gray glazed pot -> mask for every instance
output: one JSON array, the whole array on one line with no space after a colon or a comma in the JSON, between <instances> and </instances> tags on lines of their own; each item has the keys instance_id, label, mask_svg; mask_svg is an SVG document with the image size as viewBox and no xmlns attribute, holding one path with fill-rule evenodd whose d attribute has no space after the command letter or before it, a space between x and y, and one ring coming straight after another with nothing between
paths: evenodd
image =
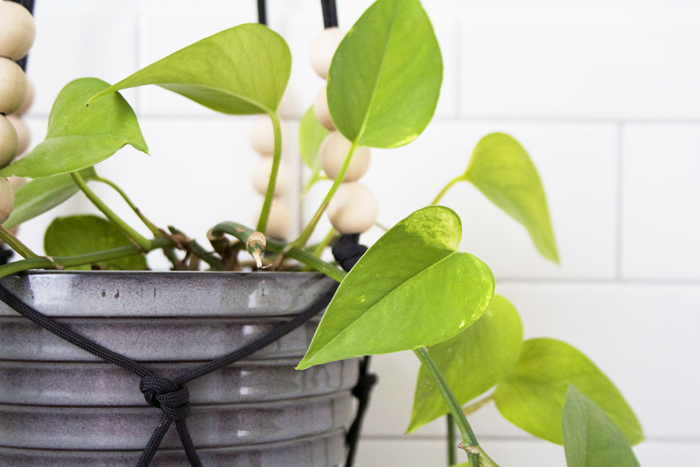
<instances>
[{"instance_id":1,"label":"gray glazed pot","mask_svg":"<svg viewBox=\"0 0 700 467\"><path fill-rule=\"evenodd\" d=\"M307 273L69 272L28 273L1 279L2 283L36 309L114 351L147 364L156 374L168 377L239 348L306 308L333 283L323 275ZM138 388L138 376L104 362L48 333L0 302L0 466L33 467L133 467L160 419L161 412L147 405ZM336 362L300 372L293 369L305 352L319 321L315 319L249 358L187 384L193 409L187 423L204 466L269 467L330 467L342 464L345 455L344 434L352 418L351 390L358 377L358 360ZM156 467L189 466L175 431L171 428L151 466Z\"/></svg>"}]
</instances>

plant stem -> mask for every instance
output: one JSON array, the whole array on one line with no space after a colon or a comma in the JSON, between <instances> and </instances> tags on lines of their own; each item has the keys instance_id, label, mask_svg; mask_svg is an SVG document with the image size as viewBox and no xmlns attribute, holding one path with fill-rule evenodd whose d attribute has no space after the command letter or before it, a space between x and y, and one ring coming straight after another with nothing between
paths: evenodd
<instances>
[{"instance_id":1,"label":"plant stem","mask_svg":"<svg viewBox=\"0 0 700 467\"><path fill-rule=\"evenodd\" d=\"M304 251L296 247L292 247L287 252L287 256L297 260L306 265L333 278L339 282L343 280L346 274L345 272L332 265L321 260L310 253ZM234 222L225 222L217 225L211 230L212 235L217 236L225 234L233 235L240 240L242 245L246 245L249 236L256 232L252 229ZM281 242L270 239L267 239L266 250L275 253L281 253L288 246Z\"/></svg>"},{"instance_id":2,"label":"plant stem","mask_svg":"<svg viewBox=\"0 0 700 467\"><path fill-rule=\"evenodd\" d=\"M441 191L433 201L430 205L436 205L448 190L455 184L460 181L464 181L465 180L464 175L460 175L448 183Z\"/></svg>"},{"instance_id":3,"label":"plant stem","mask_svg":"<svg viewBox=\"0 0 700 467\"><path fill-rule=\"evenodd\" d=\"M225 270L224 262L207 251L194 239L189 240L188 245L194 255L198 257L204 261L214 270L222 271ZM168 226L169 230L174 234L185 235L180 231L172 226Z\"/></svg>"},{"instance_id":4,"label":"plant stem","mask_svg":"<svg viewBox=\"0 0 700 467\"><path fill-rule=\"evenodd\" d=\"M78 172L72 172L71 175L78 186L98 209L111 221L116 225L135 243L145 251L151 251L151 241L147 239L137 232L108 207L99 198L87 185Z\"/></svg>"},{"instance_id":5,"label":"plant stem","mask_svg":"<svg viewBox=\"0 0 700 467\"><path fill-rule=\"evenodd\" d=\"M43 257L34 257L0 266L0 277L23 271L30 269L42 268L55 269L57 265L64 267L74 267L102 262L130 256L142 253L142 249L136 245L132 245L94 253L65 257L55 257L51 258ZM150 247L149 251L159 248L167 248L176 246L170 238L158 238L150 242Z\"/></svg>"},{"instance_id":6,"label":"plant stem","mask_svg":"<svg viewBox=\"0 0 700 467\"><path fill-rule=\"evenodd\" d=\"M278 114L276 112L270 112L269 115L272 121L274 133L274 145L273 162L271 170L270 177L263 205L257 227L257 231L264 233L266 228L270 212L275 189L276 181L281 158L282 147L281 126Z\"/></svg>"},{"instance_id":7,"label":"plant stem","mask_svg":"<svg viewBox=\"0 0 700 467\"><path fill-rule=\"evenodd\" d=\"M123 190L112 181L99 176L92 179L105 184L106 184L113 188L124 200L134 212L142 221L155 237L159 237L163 236L161 230L156 226L148 219L142 213L138 207L133 203Z\"/></svg>"},{"instance_id":8,"label":"plant stem","mask_svg":"<svg viewBox=\"0 0 700 467\"><path fill-rule=\"evenodd\" d=\"M466 416L470 415L487 405L494 400L494 394L492 394L474 403L463 408L462 411Z\"/></svg>"},{"instance_id":9,"label":"plant stem","mask_svg":"<svg viewBox=\"0 0 700 467\"><path fill-rule=\"evenodd\" d=\"M430 356L427 348L422 347L413 350L416 355L432 377L448 405L462 436L463 442L467 448L474 447L479 447L477 440L459 404L444 378L441 372ZM479 467L479 455L468 451L468 458L471 467Z\"/></svg>"},{"instance_id":10,"label":"plant stem","mask_svg":"<svg viewBox=\"0 0 700 467\"><path fill-rule=\"evenodd\" d=\"M296 247L303 249L314 231L316 226L325 210L335 194L338 188L342 182L350 164L353 155L357 147L357 142L353 141L339 173L334 182L331 188L311 220L297 240L290 244L287 248Z\"/></svg>"},{"instance_id":11,"label":"plant stem","mask_svg":"<svg viewBox=\"0 0 700 467\"><path fill-rule=\"evenodd\" d=\"M447 432L447 446L448 462L448 466L452 466L457 464L457 453L455 443L455 425L453 416L450 414L446 414Z\"/></svg>"},{"instance_id":12,"label":"plant stem","mask_svg":"<svg viewBox=\"0 0 700 467\"><path fill-rule=\"evenodd\" d=\"M337 233L335 229L331 228L325 238L319 243L315 249L313 254L318 258L320 258L324 250L335 236Z\"/></svg>"},{"instance_id":13,"label":"plant stem","mask_svg":"<svg viewBox=\"0 0 700 467\"><path fill-rule=\"evenodd\" d=\"M4 227L5 226L0 225L0 240L4 241L8 246L25 258L29 258L38 257L35 253L20 241L14 234Z\"/></svg>"}]
</instances>

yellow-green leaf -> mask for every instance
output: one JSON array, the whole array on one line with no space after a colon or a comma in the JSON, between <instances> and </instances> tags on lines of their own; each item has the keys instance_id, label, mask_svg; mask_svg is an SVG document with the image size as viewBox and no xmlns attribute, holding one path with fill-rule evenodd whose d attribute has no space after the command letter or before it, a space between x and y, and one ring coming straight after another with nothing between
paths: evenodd
<instances>
[{"instance_id":1,"label":"yellow-green leaf","mask_svg":"<svg viewBox=\"0 0 700 467\"><path fill-rule=\"evenodd\" d=\"M454 394L459 404L463 405L486 391L498 383L511 372L519 358L523 342L523 329L519 314L513 305L505 298L496 294L487 311L469 328L450 339L429 348L429 352ZM433 381L425 367L421 365L416 386L411 420L407 431L410 432L431 421L450 412L449 408L437 386Z\"/></svg>"},{"instance_id":2,"label":"yellow-green leaf","mask_svg":"<svg viewBox=\"0 0 700 467\"><path fill-rule=\"evenodd\" d=\"M522 353L513 373L497 386L495 394L495 401L499 411L506 419L520 428L540 438L559 444L563 444L561 418L568 388L572 383L603 410L622 431L630 444L637 444L643 440L642 429L634 413L613 383L583 354L572 346L561 341L547 338L538 338L525 341Z\"/></svg>"},{"instance_id":3,"label":"yellow-green leaf","mask_svg":"<svg viewBox=\"0 0 700 467\"><path fill-rule=\"evenodd\" d=\"M93 97L91 103L104 96L123 89L152 84L182 95L204 106L223 113L239 115L269 113L276 111L286 88L291 70L291 54L285 41L276 33L263 25L254 23L236 26L201 40L170 55L140 70Z\"/></svg>"},{"instance_id":4,"label":"yellow-green leaf","mask_svg":"<svg viewBox=\"0 0 700 467\"><path fill-rule=\"evenodd\" d=\"M458 249L461 236L461 223L458 216L450 209L438 205L416 211L391 229L369 249L344 279L322 319L307 354L299 365L300 369L327 362L364 355L388 353L433 345L451 338L471 325L485 312L493 296L494 278L489 268L477 258L467 253L459 253Z\"/></svg>"},{"instance_id":5,"label":"yellow-green leaf","mask_svg":"<svg viewBox=\"0 0 700 467\"><path fill-rule=\"evenodd\" d=\"M639 463L636 458L629 443L622 432L601 408L571 384L568 389L562 417L564 447L568 467L639 467Z\"/></svg>"},{"instance_id":6,"label":"yellow-green leaf","mask_svg":"<svg viewBox=\"0 0 700 467\"><path fill-rule=\"evenodd\" d=\"M510 216L525 227L539 252L546 258L556 263L560 262L559 258L544 190L538 172L524 148L511 136L501 133L492 133L481 139L474 150L467 169L463 177L474 185L490 200Z\"/></svg>"},{"instance_id":7,"label":"yellow-green leaf","mask_svg":"<svg viewBox=\"0 0 700 467\"><path fill-rule=\"evenodd\" d=\"M334 55L328 75L327 96L330 113L337 128L345 137L363 146L386 148L398 147L410 143L423 131L432 118L437 104L443 75L443 65L439 46L429 19L418 0L378 0L368 9L348 32Z\"/></svg>"},{"instance_id":8,"label":"yellow-green leaf","mask_svg":"<svg viewBox=\"0 0 700 467\"><path fill-rule=\"evenodd\" d=\"M110 86L107 82L93 78L82 78L71 82L62 89L55 101L49 119L48 132L45 140L39 144L29 153L0 171L0 176L6 177L11 175L36 178L68 173L88 168L108 158L127 144L144 153L148 153L148 149L141 133L135 114L127 102L117 93L111 95L106 99L86 107L86 103L90 96Z\"/></svg>"}]
</instances>

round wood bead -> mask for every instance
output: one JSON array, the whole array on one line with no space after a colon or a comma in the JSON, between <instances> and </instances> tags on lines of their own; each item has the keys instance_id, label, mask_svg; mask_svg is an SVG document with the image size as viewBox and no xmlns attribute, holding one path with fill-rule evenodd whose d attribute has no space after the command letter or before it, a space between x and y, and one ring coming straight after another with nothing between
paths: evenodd
<instances>
[{"instance_id":1,"label":"round wood bead","mask_svg":"<svg viewBox=\"0 0 700 467\"><path fill-rule=\"evenodd\" d=\"M9 165L17 154L18 144L18 136L14 127L8 119L8 118L0 115L0 168Z\"/></svg>"},{"instance_id":2,"label":"round wood bead","mask_svg":"<svg viewBox=\"0 0 700 467\"><path fill-rule=\"evenodd\" d=\"M265 233L266 237L281 239L285 239L288 237L292 223L291 208L288 202L282 198L277 198L272 200L272 203ZM257 211L254 222L254 225L256 225L260 217L262 209L262 204Z\"/></svg>"},{"instance_id":3,"label":"round wood bead","mask_svg":"<svg viewBox=\"0 0 700 467\"><path fill-rule=\"evenodd\" d=\"M330 179L334 179L338 176L347 155L351 146L351 142L344 137L341 133L336 131L329 134L324 140L319 151L319 157L323 170ZM350 164L346 172L343 182L350 182L359 180L368 170L370 162L370 148L359 145L355 150Z\"/></svg>"},{"instance_id":4,"label":"round wood bead","mask_svg":"<svg viewBox=\"0 0 700 467\"><path fill-rule=\"evenodd\" d=\"M273 160L272 156L259 159L253 169L252 174L252 180L253 186L258 193L265 195L268 187L270 175L272 168ZM288 191L291 181L291 172L288 166L284 161L280 161L277 177L275 185L274 197L278 197L284 195Z\"/></svg>"},{"instance_id":5,"label":"round wood bead","mask_svg":"<svg viewBox=\"0 0 700 467\"><path fill-rule=\"evenodd\" d=\"M12 211L14 204L15 197L13 188L9 181L5 177L0 177L0 224L5 222L9 217Z\"/></svg>"},{"instance_id":6,"label":"round wood bead","mask_svg":"<svg viewBox=\"0 0 700 467\"><path fill-rule=\"evenodd\" d=\"M13 60L18 60L26 56L34 41L35 35L35 28L34 19L27 9L17 3L6 1L0 1L0 56L9 58Z\"/></svg>"},{"instance_id":7,"label":"round wood bead","mask_svg":"<svg viewBox=\"0 0 700 467\"><path fill-rule=\"evenodd\" d=\"M314 114L321 125L329 131L336 131L336 127L333 122L330 114L326 94L327 85L324 85L317 94L314 105Z\"/></svg>"},{"instance_id":8,"label":"round wood bead","mask_svg":"<svg viewBox=\"0 0 700 467\"><path fill-rule=\"evenodd\" d=\"M272 156L274 153L274 130L271 119L268 115L262 115L256 117L250 129L249 137L251 145L256 152L263 156Z\"/></svg>"},{"instance_id":9,"label":"round wood bead","mask_svg":"<svg viewBox=\"0 0 700 467\"><path fill-rule=\"evenodd\" d=\"M23 119L15 115L9 115L7 118L14 128L16 132L18 139L17 156L21 156L26 152L29 147L31 139L30 131Z\"/></svg>"},{"instance_id":10,"label":"round wood bead","mask_svg":"<svg viewBox=\"0 0 700 467\"><path fill-rule=\"evenodd\" d=\"M327 79L329 70L333 56L336 50L346 33L346 32L336 27L332 28L327 28L315 37L311 44L309 53L311 66L318 75L323 79Z\"/></svg>"},{"instance_id":11,"label":"round wood bead","mask_svg":"<svg viewBox=\"0 0 700 467\"><path fill-rule=\"evenodd\" d=\"M376 198L370 189L358 182L342 183L336 192L327 209L328 217L331 223L336 230L342 234L347 234L362 233L368 230L376 223L378 214L378 206Z\"/></svg>"},{"instance_id":12,"label":"round wood bead","mask_svg":"<svg viewBox=\"0 0 700 467\"><path fill-rule=\"evenodd\" d=\"M4 58L0 58L0 112L8 115L13 113L20 109L26 97L27 91L27 81L25 75L20 66L10 59ZM0 5L6 3L1 1Z\"/></svg>"},{"instance_id":13,"label":"round wood bead","mask_svg":"<svg viewBox=\"0 0 700 467\"><path fill-rule=\"evenodd\" d=\"M20 116L26 113L33 103L34 99L34 87L31 81L27 78L27 93L24 101L21 106L17 111L12 114Z\"/></svg>"}]
</instances>

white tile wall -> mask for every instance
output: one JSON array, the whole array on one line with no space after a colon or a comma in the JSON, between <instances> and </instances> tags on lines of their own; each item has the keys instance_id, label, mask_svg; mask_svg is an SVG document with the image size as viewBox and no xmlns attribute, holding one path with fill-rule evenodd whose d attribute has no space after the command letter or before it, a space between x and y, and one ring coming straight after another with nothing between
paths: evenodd
<instances>
[{"instance_id":1,"label":"white tile wall","mask_svg":"<svg viewBox=\"0 0 700 467\"><path fill-rule=\"evenodd\" d=\"M373 188L380 202L380 222L388 226L430 202L444 184L463 171L476 141L491 131L505 131L525 146L540 172L548 198L562 263L557 267L538 256L525 231L465 182L454 187L443 200L463 217L463 248L486 260L498 278L498 291L510 298L523 315L526 337L547 336L568 341L583 351L616 382L640 418L648 440L635 449L643 465L696 465L700 454L700 407L696 396L700 390L700 245L700 85L700 5L682 0L592 0L588 2L537 0L424 0L424 6L433 21L445 62L444 82L435 122L411 146L374 152L372 166L364 182ZM204 243L206 228L228 218L248 223L262 198L250 187L249 174L256 159L246 140L250 119L221 116L156 87L124 92L139 116L152 156L127 149L97 167L100 172L123 186L137 204L159 225L172 223ZM113 82L187 44L234 25L256 20L255 1L186 0L36 0L37 39L29 60L29 76L35 83L37 98L27 118L35 143L43 137L53 99L64 84L80 76L94 76ZM445 465L444 423L441 419L405 436L418 364L411 352L375 357L372 367L381 374L357 460L357 467L403 467ZM308 67L308 45L323 25L317 0L269 0L269 24L288 41L294 58L290 85L281 110L288 120L287 155L301 181L295 138L297 123L323 82ZM492 404L471 418L485 448L504 466L559 467L565 465L562 448L534 439L506 422ZM42 231L55 215L94 211L84 197L76 196L69 203L22 226L21 237L31 247L41 251ZM371 1L338 0L339 24L347 30ZM329 185L319 184L302 205L305 217L312 214ZM95 187L110 205L138 225L108 187ZM368 244L382 234L377 227L364 236ZM153 267L166 267L157 254L148 258ZM319 230L322 237L329 227L325 220Z\"/></svg>"}]
</instances>

